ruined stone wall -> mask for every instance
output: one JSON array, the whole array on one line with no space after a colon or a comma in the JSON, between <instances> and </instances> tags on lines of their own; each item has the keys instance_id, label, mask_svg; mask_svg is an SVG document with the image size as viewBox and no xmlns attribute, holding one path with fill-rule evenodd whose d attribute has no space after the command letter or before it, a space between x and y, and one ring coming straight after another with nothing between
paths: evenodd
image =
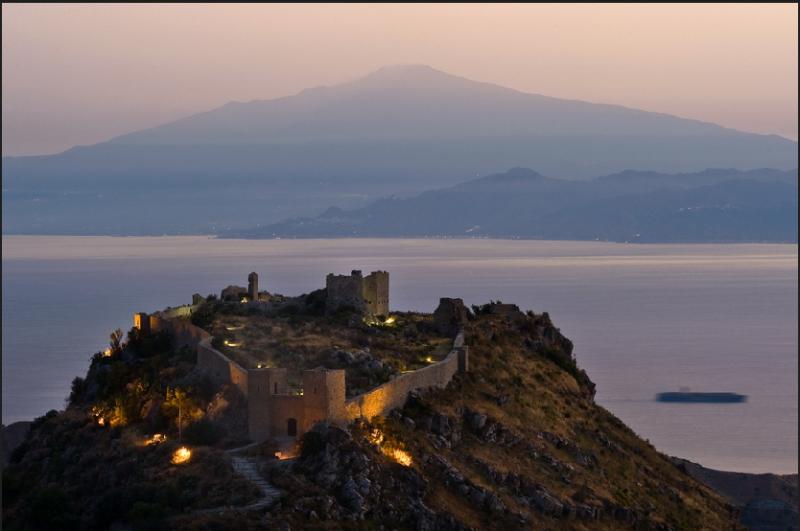
<instances>
[{"instance_id":1,"label":"ruined stone wall","mask_svg":"<svg viewBox=\"0 0 800 531\"><path fill-rule=\"evenodd\" d=\"M174 347L179 349L183 347L194 348L202 341L211 338L210 334L204 330L194 325L187 319L174 319L169 321L170 325L169 328L173 338L173 343Z\"/></svg>"},{"instance_id":2,"label":"ruined stone wall","mask_svg":"<svg viewBox=\"0 0 800 531\"><path fill-rule=\"evenodd\" d=\"M157 312L162 318L167 319L186 318L190 317L199 306L200 305L185 305L177 307L172 308L168 308L159 312Z\"/></svg>"},{"instance_id":3,"label":"ruined stone wall","mask_svg":"<svg viewBox=\"0 0 800 531\"><path fill-rule=\"evenodd\" d=\"M195 348L200 341L211 337L208 333L200 328L193 325L189 319L199 305L186 305L178 307L166 309L149 315L148 320L149 331L155 333L163 331L170 333L173 337L173 346L178 349L184 347ZM136 314L135 325L138 318L139 323L138 328L142 329L144 319L147 314L142 313Z\"/></svg>"},{"instance_id":4,"label":"ruined stone wall","mask_svg":"<svg viewBox=\"0 0 800 531\"><path fill-rule=\"evenodd\" d=\"M460 332L454 340L452 350L444 360L415 371L399 375L394 379L366 393L346 400L345 389L345 372L340 370L317 369L303 372L304 395L288 395L287 370L282 368L258 369L247 370L211 346L212 336L204 330L194 326L188 318L197 306L187 306L169 309L149 316L149 324L153 332L164 330L172 332L176 348L186 346L197 349L197 367L207 373L217 385L229 383L235 384L248 400L248 433L251 439L260 441L272 436L279 437L288 436L293 429L297 437L309 430L318 421L328 421L343 424L360 417L370 418L387 414L393 409L403 406L410 392L428 387L445 387L456 372L468 370L468 351ZM356 275L337 278L360 279ZM388 294L388 277L386 287Z\"/></svg>"},{"instance_id":5,"label":"ruined stone wall","mask_svg":"<svg viewBox=\"0 0 800 531\"><path fill-rule=\"evenodd\" d=\"M213 381L220 385L227 383L231 383L237 386L246 397L249 393L248 376L248 371L212 347L209 337L197 343L197 366L211 377Z\"/></svg>"},{"instance_id":6,"label":"ruined stone wall","mask_svg":"<svg viewBox=\"0 0 800 531\"><path fill-rule=\"evenodd\" d=\"M364 279L360 274L340 275L328 274L326 278L326 288L327 292L326 301L326 311L330 313L342 307L350 307L358 311L363 312L365 308L363 293L363 285Z\"/></svg>"},{"instance_id":7,"label":"ruined stone wall","mask_svg":"<svg viewBox=\"0 0 800 531\"><path fill-rule=\"evenodd\" d=\"M347 421L361 417L369 419L375 416L386 416L392 409L404 406L409 393L417 389L432 387L445 387L450 381L459 368L459 356L462 360L461 366L466 368L466 359L467 354L463 346L463 335L459 334L454 342L454 347L444 360L415 371L401 374L394 379L370 391L347 400L345 404Z\"/></svg>"}]
</instances>

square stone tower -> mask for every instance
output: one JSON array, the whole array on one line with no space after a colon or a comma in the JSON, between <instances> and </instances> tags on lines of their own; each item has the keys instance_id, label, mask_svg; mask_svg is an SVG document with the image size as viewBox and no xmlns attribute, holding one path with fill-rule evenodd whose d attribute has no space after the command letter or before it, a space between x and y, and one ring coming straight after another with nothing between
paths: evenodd
<instances>
[{"instance_id":1,"label":"square stone tower","mask_svg":"<svg viewBox=\"0 0 800 531\"><path fill-rule=\"evenodd\" d=\"M367 314L371 316L389 316L389 273L385 271L376 271L364 278L363 286L363 296Z\"/></svg>"},{"instance_id":2,"label":"square stone tower","mask_svg":"<svg viewBox=\"0 0 800 531\"><path fill-rule=\"evenodd\" d=\"M283 368L266 368L248 370L247 389L248 434L253 441L261 441L271 436L283 433L275 426L283 419L283 413L275 402L277 396L285 396L287 392L287 370Z\"/></svg>"},{"instance_id":3,"label":"square stone tower","mask_svg":"<svg viewBox=\"0 0 800 531\"><path fill-rule=\"evenodd\" d=\"M353 270L349 276L329 274L326 279L327 298L326 303L326 309L329 314L340 308L349 307L365 316L371 317L381 315L385 316L389 314L389 273L384 271L376 271L364 278L360 270Z\"/></svg>"},{"instance_id":4,"label":"square stone tower","mask_svg":"<svg viewBox=\"0 0 800 531\"><path fill-rule=\"evenodd\" d=\"M303 390L304 420L303 433L311 429L314 424L323 421L338 422L346 419L345 404L345 371L320 368L303 371Z\"/></svg>"}]
</instances>

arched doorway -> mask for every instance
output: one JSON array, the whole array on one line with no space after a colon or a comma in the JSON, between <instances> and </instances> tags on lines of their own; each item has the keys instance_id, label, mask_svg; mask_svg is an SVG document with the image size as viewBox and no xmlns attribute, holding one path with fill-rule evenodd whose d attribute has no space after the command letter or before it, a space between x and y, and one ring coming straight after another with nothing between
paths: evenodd
<instances>
[{"instance_id":1,"label":"arched doorway","mask_svg":"<svg viewBox=\"0 0 800 531\"><path fill-rule=\"evenodd\" d=\"M292 418L289 418L287 424L287 432L288 436L296 436L297 434L297 423L296 419Z\"/></svg>"}]
</instances>

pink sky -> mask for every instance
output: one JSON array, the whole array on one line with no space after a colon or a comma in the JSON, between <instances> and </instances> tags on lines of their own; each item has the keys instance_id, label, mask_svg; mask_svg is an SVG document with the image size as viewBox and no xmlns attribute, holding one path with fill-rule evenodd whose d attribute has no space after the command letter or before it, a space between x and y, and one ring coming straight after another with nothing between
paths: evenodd
<instances>
[{"instance_id":1,"label":"pink sky","mask_svg":"<svg viewBox=\"0 0 800 531\"><path fill-rule=\"evenodd\" d=\"M291 94L308 87L348 81L385 65L404 63L426 64L453 74L551 96L618 104L708 121L742 130L798 138L797 4L723 4L603 5L535 4L323 5L319 4L243 5L113 5L3 4L2 70L3 155L51 153L159 124L235 100L266 99Z\"/></svg>"}]
</instances>

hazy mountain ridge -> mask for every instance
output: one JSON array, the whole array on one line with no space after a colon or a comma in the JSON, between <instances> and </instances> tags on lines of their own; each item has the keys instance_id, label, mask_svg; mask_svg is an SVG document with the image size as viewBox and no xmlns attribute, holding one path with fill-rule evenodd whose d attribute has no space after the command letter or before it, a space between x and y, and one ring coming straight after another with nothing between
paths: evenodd
<instances>
[{"instance_id":1,"label":"hazy mountain ridge","mask_svg":"<svg viewBox=\"0 0 800 531\"><path fill-rule=\"evenodd\" d=\"M57 155L3 158L5 233L113 234L214 233L308 214L336 203L345 208L363 207L369 199L448 186L513 165L534 167L551 177L581 179L634 167L664 172L696 171L706 167L797 168L797 143L780 137L745 133L703 122L617 106L553 98L456 77L425 66L388 67L349 83L305 90L293 96L242 103L235 102L161 126L120 136L94 146L79 146Z\"/></svg>"},{"instance_id":2,"label":"hazy mountain ridge","mask_svg":"<svg viewBox=\"0 0 800 531\"><path fill-rule=\"evenodd\" d=\"M228 234L234 237L410 237L414 236L600 240L655 242L797 241L797 171L784 172L768 169L745 172L717 169L691 174L668 175L651 172L626 172L600 177L586 183L548 178L530 169L516 168L504 173L481 178L448 188L426 192L411 198L385 198L358 210L329 209L316 218L297 218L259 228Z\"/></svg>"}]
</instances>

